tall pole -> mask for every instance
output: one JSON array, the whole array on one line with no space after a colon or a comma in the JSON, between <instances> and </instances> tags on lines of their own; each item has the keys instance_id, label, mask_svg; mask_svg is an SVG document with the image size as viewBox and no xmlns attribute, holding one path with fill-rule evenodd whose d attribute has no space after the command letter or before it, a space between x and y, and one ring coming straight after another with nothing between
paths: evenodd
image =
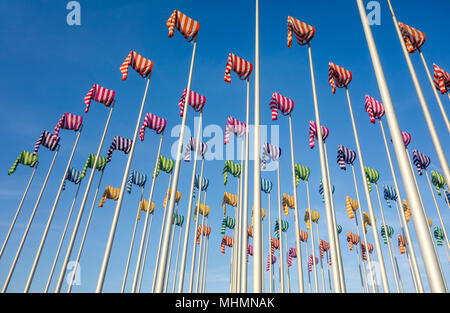
<instances>
[{"instance_id":1,"label":"tall pole","mask_svg":"<svg viewBox=\"0 0 450 313\"><path fill-rule=\"evenodd\" d=\"M384 74L370 26L368 22L363 1L361 0L356 0L358 7L364 31L372 60L373 65L383 102L385 106L386 115L394 147L407 197L411 207L413 219L418 241L422 254L426 271L430 286L432 292L446 292L445 283L440 270L439 261L435 253L431 236L429 232L426 219L421 207L419 196L413 180L413 173L409 167L408 162L408 156L406 152L390 94ZM442 169L448 172L448 166Z\"/></svg>"},{"instance_id":2,"label":"tall pole","mask_svg":"<svg viewBox=\"0 0 450 313\"><path fill-rule=\"evenodd\" d=\"M30 217L24 233L23 235L14 259L9 271L8 275L3 286L2 293L6 292L11 278L15 269L15 267L21 252L25 241L32 223L37 209L39 205L41 198L43 194L50 175L53 168L54 163L59 152L60 146L58 145L52 161L41 189L35 204L34 208Z\"/></svg>"},{"instance_id":3,"label":"tall pole","mask_svg":"<svg viewBox=\"0 0 450 313\"><path fill-rule=\"evenodd\" d=\"M261 260L262 254L262 243L261 220L261 198L260 183L261 179L260 158L260 83L260 71L259 48L259 0L256 0L255 13L255 92L255 105L254 128L255 132L254 145L254 173L253 194L254 198L253 202L254 208L254 227L253 229L254 241L253 282L253 293L262 293L262 273L263 269Z\"/></svg>"},{"instance_id":4,"label":"tall pole","mask_svg":"<svg viewBox=\"0 0 450 313\"><path fill-rule=\"evenodd\" d=\"M201 289L203 293L205 293L206 283L207 268L208 258L209 239L209 234L207 237L206 247L206 251L205 256L206 254L206 260L204 266L203 272L202 287Z\"/></svg>"},{"instance_id":5,"label":"tall pole","mask_svg":"<svg viewBox=\"0 0 450 313\"><path fill-rule=\"evenodd\" d=\"M63 282L65 273L73 247L84 210L92 182L97 164L100 157L100 153L103 146L104 141L109 125L111 117L114 107L115 103L113 102L111 106L105 126L102 137L100 141L92 169L86 188L81 204L79 211L69 243L63 263L61 270L55 290L55 293L59 293Z\"/></svg>"},{"instance_id":6,"label":"tall pole","mask_svg":"<svg viewBox=\"0 0 450 313\"><path fill-rule=\"evenodd\" d=\"M311 213L310 190L309 192L309 182L305 180L307 190L307 194L308 208L309 211L308 216L310 228L311 244L311 245L313 260L315 260L315 243L314 238L313 225ZM315 292L319 294L318 283L317 269L314 265L313 271L314 269L315 287ZM309 255L307 251L307 260L308 262ZM318 238L318 239L320 243L320 238Z\"/></svg>"},{"instance_id":7,"label":"tall pole","mask_svg":"<svg viewBox=\"0 0 450 313\"><path fill-rule=\"evenodd\" d=\"M281 197L280 192L281 194L280 185L280 173L279 168L280 164L278 159L277 166L277 175L278 191L277 189L278 197L278 213L279 237L279 252L280 260L279 264L280 270L280 293L284 293L285 292L284 285L284 254L283 247L282 228L281 207Z\"/></svg>"},{"instance_id":8,"label":"tall pole","mask_svg":"<svg viewBox=\"0 0 450 313\"><path fill-rule=\"evenodd\" d=\"M58 204L59 200L66 178L67 173L69 169L75 152L78 144L79 138L81 134L82 129L82 125L79 130L68 162L63 176L61 180L60 186L54 202L43 234L41 240L40 244L33 263L24 291L24 294L28 292L31 285L40 256L52 221L54 213Z\"/></svg>"},{"instance_id":9,"label":"tall pole","mask_svg":"<svg viewBox=\"0 0 450 313\"><path fill-rule=\"evenodd\" d=\"M175 267L175 271L174 275L173 284L172 293L175 293L176 282L177 280L178 269L179 255L181 243L182 231L182 224L180 227L178 242L177 254Z\"/></svg>"},{"instance_id":10,"label":"tall pole","mask_svg":"<svg viewBox=\"0 0 450 313\"><path fill-rule=\"evenodd\" d=\"M271 213L270 196L270 192L268 195L268 209L269 217L268 215L269 221L269 241L268 239L269 245L269 255L268 259L269 265L269 292L272 293L273 291L273 283L272 274L273 270L272 257L273 257L272 250L272 241L271 222ZM254 211L253 214L255 214Z\"/></svg>"},{"instance_id":11,"label":"tall pole","mask_svg":"<svg viewBox=\"0 0 450 313\"><path fill-rule=\"evenodd\" d=\"M137 292L140 293L143 277L144 272L145 268L147 253L150 242L150 237L154 215L154 213L152 213L149 224L147 232L146 237L144 237L145 243L145 249L143 255L142 261L141 262L142 266L140 266L139 281L138 279L137 288ZM136 278L137 280L137 275Z\"/></svg>"},{"instance_id":12,"label":"tall pole","mask_svg":"<svg viewBox=\"0 0 450 313\"><path fill-rule=\"evenodd\" d=\"M17 210L14 217L7 234L4 242L0 251L0 259L3 254L5 248L8 242L10 235L15 224L17 218L21 210L23 204L32 182L36 171L39 164L39 162L36 162L36 165L35 165L27 185Z\"/></svg>"},{"instance_id":13,"label":"tall pole","mask_svg":"<svg viewBox=\"0 0 450 313\"><path fill-rule=\"evenodd\" d=\"M172 231L170 243L170 250L169 254L168 265L166 271L167 271L165 279L164 292L165 293L167 293L168 282L170 274L171 256L172 258L173 245L175 233L175 228L176 230L175 226L173 230L172 228ZM177 206L174 217L178 212L178 203ZM171 223L175 222L174 221L174 219L172 216L172 220L170 220ZM167 221L169 222L169 220Z\"/></svg>"}]
</instances>

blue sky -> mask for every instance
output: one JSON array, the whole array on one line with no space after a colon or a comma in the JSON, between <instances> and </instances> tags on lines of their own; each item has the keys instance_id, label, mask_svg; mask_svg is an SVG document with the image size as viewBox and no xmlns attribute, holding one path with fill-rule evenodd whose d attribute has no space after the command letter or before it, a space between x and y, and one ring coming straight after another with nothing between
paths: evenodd
<instances>
[{"instance_id":1,"label":"blue sky","mask_svg":"<svg viewBox=\"0 0 450 313\"><path fill-rule=\"evenodd\" d=\"M168 123L162 154L168 156L178 137L170 132L180 122L178 101L186 85L192 48L178 33L170 40L165 22L175 8L201 23L191 89L207 97L204 113L204 127L225 127L228 114L245 121L245 85L233 73L231 86L223 81L228 52L232 52L254 63L254 1L141 1L81 1L81 26L68 26L66 22L66 1L17 1L0 4L3 17L0 23L0 63L4 74L0 79L3 97L0 107L0 130L5 136L0 175L0 237L3 241L32 170L22 166L10 177L6 173L21 150L31 150L43 129L51 132L64 111L84 115L84 130L71 166L81 169L89 153L95 153L108 112L101 104L93 103L90 112L85 115L83 98L94 83L116 90L117 102L102 152L104 156L114 136L132 137L146 81L130 69L127 81L121 81L120 65L132 49L155 62L145 109L167 119ZM366 165L381 171L380 186L393 184L379 127L371 124L364 108L364 96L368 94L379 99L379 93L355 1L260 1L261 123L268 126L279 125L281 156L281 193L293 194L290 173L288 121L282 117L274 123L268 106L272 93L276 91L294 100L293 125L296 162L311 167L311 206L323 216L319 222L321 237L327 240L325 212L318 190L320 171L317 148L310 151L308 144L308 122L314 115L307 49L294 44L292 49L287 48L286 19L291 15L316 27L317 31L312 46L321 120L331 131L327 143L332 181L336 188L335 197L337 223L344 227L340 239L348 292L361 292L355 253L349 251L345 233L357 230L345 213L345 196L356 198L350 171L342 172L334 161L338 144L356 149L344 90L339 89L334 96L328 83L328 62L332 61L352 71L353 80L349 88ZM401 128L411 133L414 138L410 146L430 156L432 169L441 171L385 1L381 1L381 25L372 28ZM398 20L425 31L427 38L423 51L430 67L433 61L445 69L450 69L449 45L445 32L449 4L445 1L409 1L408 5L393 0ZM237 187L234 178L224 188L222 172L224 159L206 161L205 174L210 181L206 203L212 207L208 222L212 227L209 250L207 292L228 292L229 249L224 256L220 252L220 225L223 215L221 205L224 191L235 192ZM75 138L75 133L61 130L61 149L8 290L20 293L23 289ZM95 208L81 260L81 285L73 287L73 292L94 292L115 206L109 199L103 208ZM120 291L140 191L135 187L131 195L125 195L104 288L105 293ZM5 252L0 261L0 283L5 280L52 157L51 152L42 147L39 151L40 165ZM61 197L30 292L43 291L76 186L69 183ZM168 181L168 175L161 175L157 180L154 201L157 205L151 235L151 241L142 288L145 293L150 290L163 210L162 203ZM448 134L418 55L411 55L445 152L448 156ZM153 170L159 136L148 131L145 141L136 145L132 168L147 174ZM117 150L104 173L100 194L108 184L119 188L127 158ZM178 189L183 193L179 211L186 216L192 164L182 162ZM417 177L427 213L436 225L438 218L425 177ZM413 291L407 260L395 247L405 291ZM71 259L75 258L94 193L94 186L91 190ZM400 230L396 212L389 209L382 199L387 223L395 228L396 236ZM382 245L391 291L396 289L387 247ZM437 247L446 280L450 278L447 257L443 247ZM298 188L299 211L303 213L307 206L305 189L302 183ZM429 289L418 246L414 242L425 289ZM437 198L445 222L449 216L443 197ZM296 266L290 270L292 291L297 291ZM275 187L271 202L273 222L278 208ZM189 110L187 124L194 133L194 112ZM381 220L376 194L371 193L377 218ZM137 256L134 252L127 287L128 291ZM191 238L189 246L186 283L189 276L192 242ZM290 248L295 246L293 227L288 232ZM261 174L276 183L275 171ZM218 142L220 149L221 137L213 139L205 134L204 141ZM250 117L253 122L253 84L252 80ZM265 258L267 254L267 219L265 223ZM359 177L362 206L367 211ZM249 267L249 287L252 280L250 256ZM263 208L267 208L267 198L262 195ZM173 265L168 286L172 289ZM59 276L61 258L54 275ZM293 213L286 219L293 225ZM409 229L416 238L412 221ZM144 194L147 199L150 189L149 184ZM79 209L80 195L74 211ZM254 200L250 194L249 208ZM93 187L100 177L96 174ZM70 233L75 219L71 218ZM369 232L369 243L374 240ZM54 290L55 276L50 291Z\"/></svg>"}]
</instances>

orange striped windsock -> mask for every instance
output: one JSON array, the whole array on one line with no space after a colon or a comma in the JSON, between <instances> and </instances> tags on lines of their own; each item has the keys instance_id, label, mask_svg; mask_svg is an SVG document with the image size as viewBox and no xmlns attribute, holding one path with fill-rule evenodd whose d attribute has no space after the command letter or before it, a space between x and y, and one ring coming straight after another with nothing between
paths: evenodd
<instances>
[{"instance_id":1,"label":"orange striped windsock","mask_svg":"<svg viewBox=\"0 0 450 313\"><path fill-rule=\"evenodd\" d=\"M172 190L173 189L169 188L164 199L163 205L164 207L165 208L167 204L167 201L170 200L171 194L172 194ZM178 203L180 200L182 195L180 191L177 191L176 194L175 199L175 203Z\"/></svg>"},{"instance_id":2,"label":"orange striped windsock","mask_svg":"<svg viewBox=\"0 0 450 313\"><path fill-rule=\"evenodd\" d=\"M295 208L295 204L294 197L284 193L283 196L282 203L283 211L285 215L285 216L289 216L289 212L288 208L293 209Z\"/></svg>"},{"instance_id":3,"label":"orange striped windsock","mask_svg":"<svg viewBox=\"0 0 450 313\"><path fill-rule=\"evenodd\" d=\"M359 236L351 232L348 232L347 240L349 243L349 247L351 252L353 250L353 246L358 244L360 239L359 240Z\"/></svg>"},{"instance_id":4,"label":"orange striped windsock","mask_svg":"<svg viewBox=\"0 0 450 313\"><path fill-rule=\"evenodd\" d=\"M175 9L172 14L168 20L167 19L166 25L169 31L169 38L173 38L175 27L179 31L182 36L190 43L197 35L199 30L200 24L196 21L190 18L186 15Z\"/></svg>"},{"instance_id":5,"label":"orange striped windsock","mask_svg":"<svg viewBox=\"0 0 450 313\"><path fill-rule=\"evenodd\" d=\"M399 249L401 254L405 254L406 250L405 248L406 246L406 241L404 237L404 236L399 234L398 237L398 243Z\"/></svg>"},{"instance_id":6,"label":"orange striped windsock","mask_svg":"<svg viewBox=\"0 0 450 313\"><path fill-rule=\"evenodd\" d=\"M311 210L311 221L315 223L317 223L320 217L320 214L318 212ZM306 223L308 231L309 229L310 231L311 227L309 219L309 209L306 209L305 214L304 220Z\"/></svg>"},{"instance_id":7,"label":"orange striped windsock","mask_svg":"<svg viewBox=\"0 0 450 313\"><path fill-rule=\"evenodd\" d=\"M108 185L105 190L101 199L100 200L98 207L103 207L104 203L105 203L106 199L111 199L117 201L119 197L120 193L120 189L119 188L115 188L109 185Z\"/></svg>"},{"instance_id":8,"label":"orange striped windsock","mask_svg":"<svg viewBox=\"0 0 450 313\"><path fill-rule=\"evenodd\" d=\"M299 45L307 45L314 36L316 31L314 27L307 24L295 18L288 16L287 23L288 37L288 48L291 48L293 37L292 33L294 33L296 38Z\"/></svg>"},{"instance_id":9,"label":"orange striped windsock","mask_svg":"<svg viewBox=\"0 0 450 313\"><path fill-rule=\"evenodd\" d=\"M302 230L300 230L300 240L303 242L307 242L308 238L308 233Z\"/></svg>"},{"instance_id":10,"label":"orange striped windsock","mask_svg":"<svg viewBox=\"0 0 450 313\"><path fill-rule=\"evenodd\" d=\"M149 209L149 214L153 214L156 206L155 203L152 202L150 206L149 203L149 201L144 199L142 199L139 204L139 209L138 218L136 219L140 220L140 217L141 211L145 211L146 213Z\"/></svg>"},{"instance_id":11,"label":"orange striped windsock","mask_svg":"<svg viewBox=\"0 0 450 313\"><path fill-rule=\"evenodd\" d=\"M359 203L355 200L348 196L346 198L346 205L347 213L350 219L356 218L354 213L359 207Z\"/></svg>"},{"instance_id":12,"label":"orange striped windsock","mask_svg":"<svg viewBox=\"0 0 450 313\"><path fill-rule=\"evenodd\" d=\"M409 204L407 200L403 200L403 209L406 221L407 221L408 224L410 220L411 212L409 206Z\"/></svg>"},{"instance_id":13,"label":"orange striped windsock","mask_svg":"<svg viewBox=\"0 0 450 313\"><path fill-rule=\"evenodd\" d=\"M400 22L398 24L400 29L407 48L409 53L413 54L416 50L420 49L423 44L424 44L426 39L426 35L422 32L412 27L407 25Z\"/></svg>"},{"instance_id":14,"label":"orange striped windsock","mask_svg":"<svg viewBox=\"0 0 450 313\"><path fill-rule=\"evenodd\" d=\"M145 58L139 54L132 50L131 50L129 54L126 58L122 65L121 64L120 70L122 74L123 75L122 80L126 80L127 79L128 71L128 67L130 66L139 74L144 78L148 77L151 73L154 63L150 60Z\"/></svg>"}]
</instances>

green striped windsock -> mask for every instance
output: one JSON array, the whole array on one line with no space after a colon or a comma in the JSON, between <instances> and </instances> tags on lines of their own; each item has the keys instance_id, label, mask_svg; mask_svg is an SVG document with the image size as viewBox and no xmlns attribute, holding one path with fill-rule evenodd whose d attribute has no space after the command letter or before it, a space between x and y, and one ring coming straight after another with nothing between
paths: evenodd
<instances>
[{"instance_id":1,"label":"green striped windsock","mask_svg":"<svg viewBox=\"0 0 450 313\"><path fill-rule=\"evenodd\" d=\"M289 223L286 221L282 220L281 224L282 232L286 232L287 231L289 227ZM279 238L279 221L278 218L275 222L275 226L274 230L275 234L277 237L278 240Z\"/></svg>"},{"instance_id":2,"label":"green striped windsock","mask_svg":"<svg viewBox=\"0 0 450 313\"><path fill-rule=\"evenodd\" d=\"M225 165L223 169L222 173L224 176L224 183L225 187L227 185L228 177L228 173L232 174L235 177L239 178L239 177L241 173L241 168L240 164L234 162L229 160L226 160Z\"/></svg>"},{"instance_id":3,"label":"green striped windsock","mask_svg":"<svg viewBox=\"0 0 450 313\"><path fill-rule=\"evenodd\" d=\"M439 196L441 196L441 189L445 189L444 188L446 184L446 181L443 175L440 174L433 170L431 171L432 177L432 182L433 184L436 188Z\"/></svg>"},{"instance_id":4,"label":"green striped windsock","mask_svg":"<svg viewBox=\"0 0 450 313\"><path fill-rule=\"evenodd\" d=\"M436 239L437 245L439 246L443 246L443 241L445 237L443 230L437 226L434 226L434 236Z\"/></svg>"},{"instance_id":5,"label":"green striped windsock","mask_svg":"<svg viewBox=\"0 0 450 313\"><path fill-rule=\"evenodd\" d=\"M388 242L388 241L385 230L384 225L382 225L381 228L381 235L383 238L384 243L387 244ZM393 227L386 225L387 230L387 234L391 239L392 235L393 237L394 231Z\"/></svg>"},{"instance_id":6,"label":"green striped windsock","mask_svg":"<svg viewBox=\"0 0 450 313\"><path fill-rule=\"evenodd\" d=\"M28 166L32 168L36 165L38 159L38 155L37 154L33 155L33 153L23 150L19 155L8 172L8 176L9 175L13 174L16 170L19 163Z\"/></svg>"},{"instance_id":7,"label":"green striped windsock","mask_svg":"<svg viewBox=\"0 0 450 313\"><path fill-rule=\"evenodd\" d=\"M295 167L296 185L297 186L299 185L300 179L304 181L306 181L309 179L310 173L310 168L304 166L298 165L300 164L295 164L294 169Z\"/></svg>"},{"instance_id":8,"label":"green striped windsock","mask_svg":"<svg viewBox=\"0 0 450 313\"><path fill-rule=\"evenodd\" d=\"M374 169L372 169L366 166L365 169L366 176L369 189L370 192L372 190L370 182L371 183L377 184L377 182L379 179L380 175L378 171Z\"/></svg>"},{"instance_id":9,"label":"green striped windsock","mask_svg":"<svg viewBox=\"0 0 450 313\"><path fill-rule=\"evenodd\" d=\"M155 171L154 170L153 177L160 175L159 174L160 169L168 174L170 174L171 173L174 167L175 162L171 159L160 155L159 157L158 164Z\"/></svg>"},{"instance_id":10,"label":"green striped windsock","mask_svg":"<svg viewBox=\"0 0 450 313\"><path fill-rule=\"evenodd\" d=\"M174 213L173 216L173 225L174 223L177 227L178 226L182 227L184 221L184 217L183 215L179 215Z\"/></svg>"},{"instance_id":11,"label":"green striped windsock","mask_svg":"<svg viewBox=\"0 0 450 313\"><path fill-rule=\"evenodd\" d=\"M82 179L84 178L86 174L87 168L91 168L92 170L95 161L95 157L97 157L93 154L89 154L88 158L82 171L81 178ZM99 171L103 171L105 168L107 164L107 159L103 157L99 157L99 159L97 162L96 169Z\"/></svg>"},{"instance_id":12,"label":"green striped windsock","mask_svg":"<svg viewBox=\"0 0 450 313\"><path fill-rule=\"evenodd\" d=\"M221 232L222 235L225 234L226 228L233 229L234 229L235 225L235 219L227 216L224 216L223 221L222 219Z\"/></svg>"}]
</instances>

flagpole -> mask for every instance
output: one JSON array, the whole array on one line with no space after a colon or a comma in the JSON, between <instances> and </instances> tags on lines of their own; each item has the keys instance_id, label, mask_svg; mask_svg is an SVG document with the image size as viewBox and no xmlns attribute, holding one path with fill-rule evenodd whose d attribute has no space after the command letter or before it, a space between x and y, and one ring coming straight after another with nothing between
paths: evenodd
<instances>
[{"instance_id":1,"label":"flagpole","mask_svg":"<svg viewBox=\"0 0 450 313\"><path fill-rule=\"evenodd\" d=\"M241 172L239 188L238 195L239 193L239 203L237 213L237 238L237 242L235 252L237 262L236 263L236 292L241 292L241 273L243 265L243 261L241 260L245 257L248 257L242 251L248 252L244 246L243 241L247 234L243 233L243 206L242 208L243 202L243 193L244 177L243 173L244 169L244 139L242 136L241 151ZM241 253L242 253L242 259L241 259Z\"/></svg>"},{"instance_id":2,"label":"flagpole","mask_svg":"<svg viewBox=\"0 0 450 313\"><path fill-rule=\"evenodd\" d=\"M309 211L308 216L310 227L311 242L311 246L313 258L315 261L315 244L314 239L313 224L312 219L310 198L309 185L309 181L307 180L305 181L307 190L308 209ZM315 292L319 294L318 284L318 280L317 271L316 267L314 267L315 288ZM309 254L308 253L307 259L309 258ZM320 243L320 237L318 240L319 240Z\"/></svg>"},{"instance_id":3,"label":"flagpole","mask_svg":"<svg viewBox=\"0 0 450 313\"><path fill-rule=\"evenodd\" d=\"M363 253L363 248L361 244L360 243L361 256L361 260L363 265L362 268L363 273L364 277L364 281L363 290L364 292L369 293L368 282L367 275L364 264ZM357 217L355 214L355 222L357 230L357 234L359 238L361 238L360 233L359 226L357 221ZM366 240L366 236L364 236L364 241L366 246L366 250L368 249L367 244L368 246L368 242ZM361 270L361 264L360 266L360 272ZM361 209L360 210L361 212Z\"/></svg>"},{"instance_id":4,"label":"flagpole","mask_svg":"<svg viewBox=\"0 0 450 313\"><path fill-rule=\"evenodd\" d=\"M289 270L289 266L288 265L286 269L287 285L288 293L291 293L290 280ZM288 257L288 242L287 235L287 231L286 229L285 236L285 251L287 259ZM281 231L281 237L282 235L283 231L282 233Z\"/></svg>"},{"instance_id":5,"label":"flagpole","mask_svg":"<svg viewBox=\"0 0 450 313\"><path fill-rule=\"evenodd\" d=\"M309 270L308 268L308 277L309 293L312 293L311 280ZM306 240L305 244L306 248L306 255L309 256L308 246L308 242ZM299 259L297 260L301 262L303 260Z\"/></svg>"},{"instance_id":6,"label":"flagpole","mask_svg":"<svg viewBox=\"0 0 450 313\"><path fill-rule=\"evenodd\" d=\"M36 171L39 164L39 162L36 162L36 165L35 165L27 185L24 193L21 200L15 215L9 229L4 242L0 251L0 259L3 254L5 248L8 242L11 233L14 226L19 213L20 213L21 209L34 177Z\"/></svg>"},{"instance_id":7,"label":"flagpole","mask_svg":"<svg viewBox=\"0 0 450 313\"><path fill-rule=\"evenodd\" d=\"M139 249L135 271L133 279L133 283L131 293L135 293L137 281L141 266L142 254L145 241L147 233L146 233L148 225L148 220L152 206L152 202L155 184L156 184L157 174L160 162L160 156L164 133L162 133L160 139L158 150L156 157L154 170L152 174L152 183L149 197L148 202L148 206L145 219L144 224L142 231L141 239ZM172 175L171 173L169 180L169 186ZM165 213L163 216L163 224L165 219ZM153 221L154 212L152 214L152 219ZM145 253L143 258L145 259ZM150 229L148 232L150 233Z\"/></svg>"},{"instance_id":8,"label":"flagpole","mask_svg":"<svg viewBox=\"0 0 450 313\"><path fill-rule=\"evenodd\" d=\"M23 235L14 259L9 271L8 275L3 286L2 293L6 292L11 278L22 249L30 228L41 199L46 186L50 175L52 171L54 163L59 152L60 146L58 143L57 148L50 166L46 176L35 204L34 208L30 217L24 233Z\"/></svg>"},{"instance_id":9,"label":"flagpole","mask_svg":"<svg viewBox=\"0 0 450 313\"><path fill-rule=\"evenodd\" d=\"M172 255L174 238L175 234L175 226L172 230L171 236L169 253L168 264L166 271L166 274L164 288L164 293L167 293L168 281L170 273L170 268ZM175 216L178 212L178 203L175 212ZM171 218L173 219L169 222L173 223L174 219L174 217Z\"/></svg>"},{"instance_id":10,"label":"flagpole","mask_svg":"<svg viewBox=\"0 0 450 313\"><path fill-rule=\"evenodd\" d=\"M177 154L174 171L174 177L172 185L172 196L169 203L169 210L168 214L169 216L173 215L175 200L174 196L177 190L180 167L182 149L187 115L187 109L190 93L193 68L198 35L197 34L194 41L193 50L189 74L188 84L184 106L182 122L180 133L180 139L178 143ZM188 212L187 225L185 235L181 267L179 288L178 292L182 292L184 280L184 274L186 259L188 236L190 221L190 213L192 202L190 198L191 205L188 208ZM167 257L169 236L168 237L172 225L168 224L165 227L165 234L163 243L162 256L160 264L165 266ZM163 270L159 270L157 278L156 291L158 293L162 292L165 272ZM194 169L196 165L196 161L194 162ZM191 191L192 194L193 187Z\"/></svg>"},{"instance_id":11,"label":"flagpole","mask_svg":"<svg viewBox=\"0 0 450 313\"><path fill-rule=\"evenodd\" d=\"M63 263L61 270L55 290L55 293L59 293L63 282L65 273L73 247L81 220L88 196L94 175L97 164L100 157L100 153L103 146L104 141L109 125L112 113L115 105L115 101L113 101L110 110L99 145L92 169L86 188L79 211L69 243Z\"/></svg>"},{"instance_id":12,"label":"flagpole","mask_svg":"<svg viewBox=\"0 0 450 313\"><path fill-rule=\"evenodd\" d=\"M137 292L140 293L141 289L142 279L143 281L143 276L145 268L146 260L147 253L150 242L150 237L154 215L154 213L152 213L149 224L148 229L144 238L145 246L143 257L141 262L142 266L140 266L140 270L139 277L137 285Z\"/></svg>"},{"instance_id":13,"label":"flagpole","mask_svg":"<svg viewBox=\"0 0 450 313\"><path fill-rule=\"evenodd\" d=\"M268 193L268 200L269 224L269 270L270 270L269 275L269 292L272 293L273 291L273 284L272 273L273 269L272 258L273 254L272 253L272 241L271 222L271 212L270 197L270 193ZM254 211L253 214L255 214Z\"/></svg>"},{"instance_id":14,"label":"flagpole","mask_svg":"<svg viewBox=\"0 0 450 313\"><path fill-rule=\"evenodd\" d=\"M297 258L301 260L300 239L300 232L298 206L298 202L297 189L295 175L295 167L294 146L293 142L292 119L290 113L289 116L290 141L291 154L292 172L293 193L294 197L294 219L295 223L294 225L296 241ZM303 272L302 266L301 262L297 262L297 274L299 293L304 293Z\"/></svg>"},{"instance_id":15,"label":"flagpole","mask_svg":"<svg viewBox=\"0 0 450 313\"><path fill-rule=\"evenodd\" d=\"M81 125L76 138L73 148L66 167L64 174L61 180L60 186L51 210L43 235L42 235L40 244L33 263L24 291L24 293L28 293L30 286L32 282L39 259L50 227L51 223L53 219L54 213L58 204L59 200L66 178L68 172L75 152L76 150L83 126Z\"/></svg>"},{"instance_id":16,"label":"flagpole","mask_svg":"<svg viewBox=\"0 0 450 313\"><path fill-rule=\"evenodd\" d=\"M202 286L201 290L202 290L203 293L205 293L206 283L207 265L208 261L208 257L209 239L209 235L207 236L206 247L206 258L203 271Z\"/></svg>"},{"instance_id":17,"label":"flagpole","mask_svg":"<svg viewBox=\"0 0 450 313\"><path fill-rule=\"evenodd\" d=\"M60 242L56 253L48 280L45 288L44 293L47 293L53 276L54 271L59 255L65 236L72 214L73 210L78 194L81 185L81 181L78 185L71 207L69 211L69 212Z\"/></svg>"},{"instance_id":18,"label":"flagpole","mask_svg":"<svg viewBox=\"0 0 450 313\"><path fill-rule=\"evenodd\" d=\"M400 192L396 175L394 169L390 152L386 138L383 124L380 118L380 125L387 154L392 176L393 177L394 185L397 191L400 204L404 203L403 202ZM415 249L410 245L411 256L414 274L417 282L417 286L419 290L418 292L423 293L424 291L422 281L419 270L415 253ZM404 225L406 240L411 243L413 242L409 229L408 224L403 213L399 217L402 225Z\"/></svg>"},{"instance_id":19,"label":"flagpole","mask_svg":"<svg viewBox=\"0 0 450 313\"><path fill-rule=\"evenodd\" d=\"M323 293L327 292L326 291L325 287L326 288L324 279L323 266L322 261L322 257L320 258L321 262L321 271L322 281ZM318 222L316 224L316 228L317 234L319 245L319 250L320 248L320 236ZM311 227L313 227L312 224Z\"/></svg>"},{"instance_id":20,"label":"flagpole","mask_svg":"<svg viewBox=\"0 0 450 313\"><path fill-rule=\"evenodd\" d=\"M446 124L448 132L450 132L450 123L449 121L442 102L440 97L435 87L432 76L431 75L425 59L423 54L420 48L419 47L418 51L426 71L429 80L435 96L439 106L439 108Z\"/></svg>"},{"instance_id":21,"label":"flagpole","mask_svg":"<svg viewBox=\"0 0 450 313\"><path fill-rule=\"evenodd\" d=\"M104 171L102 171L94 196L90 210L86 224L78 252L76 258L74 265L75 263L73 270L72 269L73 274L70 279L70 282L66 293L70 293L72 289L73 282L76 274L79 262L84 245L91 219L95 205L102 180Z\"/></svg>"},{"instance_id":22,"label":"flagpole","mask_svg":"<svg viewBox=\"0 0 450 313\"><path fill-rule=\"evenodd\" d=\"M138 220L139 215L140 217L140 205L143 198L144 190L145 190L145 186L141 189L141 193L138 207L134 225L132 235L129 251L127 259L125 271L124 275L121 289L121 293L124 293L124 289L125 289L128 272L131 258L132 251L133 249L136 231Z\"/></svg>"},{"instance_id":23,"label":"flagpole","mask_svg":"<svg viewBox=\"0 0 450 313\"><path fill-rule=\"evenodd\" d=\"M320 121L319 109L317 95L311 49L309 42L308 47L310 69L314 104L316 124L317 128L317 137L319 149L320 161L321 170L324 188L324 193L327 224L327 229L330 236L330 252L333 260L337 260L338 256L336 249L336 240L338 239L333 236L334 232L333 227L331 203L329 191L329 185L324 155L324 145L322 135L322 129ZM338 266L339 262L332 262L333 281L335 293L339 293L343 292L341 286L340 271Z\"/></svg>"},{"instance_id":24,"label":"flagpole","mask_svg":"<svg viewBox=\"0 0 450 313\"><path fill-rule=\"evenodd\" d=\"M261 217L261 200L260 183L261 179L260 156L260 79L259 32L259 0L256 0L255 11L255 106L254 127L255 131L254 146L254 168L253 191L253 195L254 199L253 203L254 209L254 241L253 283L253 293L262 293L262 270L263 270L261 261L262 249Z\"/></svg>"},{"instance_id":25,"label":"flagpole","mask_svg":"<svg viewBox=\"0 0 450 313\"><path fill-rule=\"evenodd\" d=\"M205 229L205 224L204 226L205 220L205 212L203 212L202 217L202 221L201 225L202 229L200 235L199 249L197 267L196 287L196 289L195 293L198 293L198 289L200 276L200 266L203 252L203 239L204 235L203 233ZM204 202L203 202L206 206L206 196L207 192L205 189ZM199 188L203 187L202 186L202 182L199 182Z\"/></svg>"},{"instance_id":26,"label":"flagpole","mask_svg":"<svg viewBox=\"0 0 450 313\"><path fill-rule=\"evenodd\" d=\"M393 248L392 253L393 251L393 256L395 263L396 268L398 276L399 283L400 287L402 293L404 293L404 289L401 277L400 272L396 255L395 250L395 248ZM392 240L393 239L389 237L388 239L393 247L394 247Z\"/></svg>"},{"instance_id":27,"label":"flagpole","mask_svg":"<svg viewBox=\"0 0 450 313\"><path fill-rule=\"evenodd\" d=\"M203 248L202 248L204 252L202 255L201 268L200 273L201 271L200 282L201 280L200 287L200 292L202 292L203 288L203 280L204 272L206 248L206 242L207 240L206 237L203 243ZM208 227L208 217L207 215L206 222L206 227ZM198 285L198 282L197 283Z\"/></svg>"},{"instance_id":28,"label":"flagpole","mask_svg":"<svg viewBox=\"0 0 450 313\"><path fill-rule=\"evenodd\" d=\"M179 239L177 251L176 263L175 267L175 271L174 275L173 284L172 293L175 293L176 282L177 280L178 269L179 255L181 243L182 231L182 224L180 227L179 235Z\"/></svg>"},{"instance_id":29,"label":"flagpole","mask_svg":"<svg viewBox=\"0 0 450 313\"><path fill-rule=\"evenodd\" d=\"M280 248L279 256L280 254L280 260L279 264L280 270L280 293L284 293L285 292L284 285L284 253L283 249L282 228L281 209L280 180L279 161L278 159L277 166L277 174L278 192L277 190L278 196L278 220L280 236L279 237L280 245L279 250Z\"/></svg>"}]
</instances>

